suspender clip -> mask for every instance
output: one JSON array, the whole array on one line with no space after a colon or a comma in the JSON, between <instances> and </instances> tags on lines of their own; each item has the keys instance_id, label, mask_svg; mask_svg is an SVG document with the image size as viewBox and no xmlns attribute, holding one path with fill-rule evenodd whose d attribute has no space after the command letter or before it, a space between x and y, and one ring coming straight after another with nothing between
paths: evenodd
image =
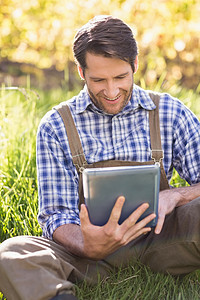
<instances>
[{"instance_id":1,"label":"suspender clip","mask_svg":"<svg viewBox=\"0 0 200 300\"><path fill-rule=\"evenodd\" d=\"M162 161L164 157L164 153L163 150L159 149L155 149L151 151L151 158L154 162L154 164L160 166L161 162Z\"/></svg>"},{"instance_id":2,"label":"suspender clip","mask_svg":"<svg viewBox=\"0 0 200 300\"><path fill-rule=\"evenodd\" d=\"M83 172L85 168L86 167L83 166L79 167L79 172L82 173L83 173Z\"/></svg>"},{"instance_id":3,"label":"suspender clip","mask_svg":"<svg viewBox=\"0 0 200 300\"><path fill-rule=\"evenodd\" d=\"M79 173L83 173L84 170L87 165L87 161L85 160L81 166L78 164L74 164L74 165L76 168L78 172Z\"/></svg>"}]
</instances>

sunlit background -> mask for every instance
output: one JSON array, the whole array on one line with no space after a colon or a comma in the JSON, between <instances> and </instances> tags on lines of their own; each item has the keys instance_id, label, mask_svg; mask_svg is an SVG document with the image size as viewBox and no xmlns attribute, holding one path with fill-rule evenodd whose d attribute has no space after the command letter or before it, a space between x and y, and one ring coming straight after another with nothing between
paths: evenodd
<instances>
[{"instance_id":1,"label":"sunlit background","mask_svg":"<svg viewBox=\"0 0 200 300\"><path fill-rule=\"evenodd\" d=\"M183 101L200 119L200 103L199 99L200 87L200 0L194 0L49 0L0 0L0 242L17 235L41 235L41 229L37 220L38 202L36 162L36 134L39 122L48 110L60 102L71 98L83 84L79 78L73 58L72 49L73 40L76 30L97 14L111 14L127 22L133 29L140 49L139 58L140 65L135 78L136 83L145 88L166 91ZM199 299L200 292L199 288L200 272L194 277L186 277L186 281L177 282L170 276L166 277L158 276L145 269L135 266L129 274L123 271L106 289L107 283L92 291L85 285L78 290L79 299L96 299L97 294L106 296L100 299L110 299L111 294L115 300L127 297L127 299L146 299L151 295L152 299ZM188 185L175 171L170 184L177 187ZM0 292L0 300L5 299Z\"/></svg>"},{"instance_id":2,"label":"sunlit background","mask_svg":"<svg viewBox=\"0 0 200 300\"><path fill-rule=\"evenodd\" d=\"M199 83L200 73L200 0L148 0L144 1L136 0L72 0L33 0L29 1L21 0L0 0L0 84L22 86L26 84L27 74L31 77L31 84L44 89L54 88L58 86L72 90L79 81L73 61L72 48L73 39L77 29L94 16L100 14L111 14L122 19L133 28L140 50L140 67L135 79L139 83L143 82L152 88L161 77L166 88L177 82L187 88L196 89Z\"/></svg>"}]
</instances>

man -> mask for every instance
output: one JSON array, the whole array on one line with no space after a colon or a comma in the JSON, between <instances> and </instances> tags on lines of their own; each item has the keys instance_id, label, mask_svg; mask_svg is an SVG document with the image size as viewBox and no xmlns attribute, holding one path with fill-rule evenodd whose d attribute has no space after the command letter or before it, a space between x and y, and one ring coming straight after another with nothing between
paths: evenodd
<instances>
[{"instance_id":1,"label":"man","mask_svg":"<svg viewBox=\"0 0 200 300\"><path fill-rule=\"evenodd\" d=\"M167 94L160 94L159 111L162 148L158 151L165 154L158 159L165 172L162 181L171 179L173 166L191 186L179 188L163 189L159 196L159 213L157 226L153 229L145 226L156 216L152 214L139 222L137 221L147 208L148 204L143 204L136 210L119 226L118 222L125 199L122 195L116 201L107 224L100 227L90 223L86 206L81 204L80 215L78 206L81 198L81 170L88 165L99 166L137 162L153 162L153 145L150 135L149 114L157 108L148 92L133 84L133 76L138 67L138 51L136 42L129 27L119 19L108 16L100 16L93 19L79 30L75 38L73 49L79 72L86 85L80 94L66 102L69 107L66 130L59 107L49 112L42 120L38 130L37 143L37 159L39 194L39 214L38 218L43 230L43 237L15 237L2 243L0 249L0 288L8 299L76 299L73 295L73 283L85 279L90 283L95 282L98 272L103 278L112 267L124 266L134 260L138 260L159 272L168 272L175 275L188 273L200 268L200 178L200 124L195 115L179 101ZM73 121L76 127L74 131Z\"/></svg>"}]
</instances>

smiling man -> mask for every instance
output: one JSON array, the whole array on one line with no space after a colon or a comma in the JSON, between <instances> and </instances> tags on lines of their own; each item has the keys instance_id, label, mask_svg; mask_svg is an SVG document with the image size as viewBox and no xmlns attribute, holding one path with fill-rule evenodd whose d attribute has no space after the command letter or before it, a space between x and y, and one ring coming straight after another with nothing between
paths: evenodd
<instances>
[{"instance_id":1,"label":"smiling man","mask_svg":"<svg viewBox=\"0 0 200 300\"><path fill-rule=\"evenodd\" d=\"M129 63L118 58L112 58L106 57L92 53L88 52L86 55L86 63L87 67L84 72L84 75L82 69L79 65L79 73L81 78L85 80L88 90L88 92L94 104L99 108L105 112L109 114L116 114L123 110L129 101L131 97L133 88L133 71ZM136 56L134 64L134 69L136 73L137 67L137 62L138 60Z\"/></svg>"},{"instance_id":2,"label":"smiling man","mask_svg":"<svg viewBox=\"0 0 200 300\"><path fill-rule=\"evenodd\" d=\"M73 284L84 279L89 283L95 283L99 277L107 276L109 271L139 260L156 272L170 273L174 275L186 274L200 268L200 123L193 113L178 100L167 94L156 94L142 89L134 84L134 74L138 68L138 48L131 29L122 20L109 16L98 16L82 27L76 34L73 49L80 76L85 82L85 87L78 95L60 105L46 114L40 123L37 136L37 162L39 197L39 210L38 219L43 231L43 237L15 237L3 242L0 246L0 289L9 300L22 300L75 299ZM158 221L156 228L145 226L156 217L152 214L137 222L148 207L147 203L141 204L122 224L118 224L125 199L122 195L117 199L107 223L103 227L91 224L86 206L83 202L82 183L82 170L88 166L98 167L159 163L161 168ZM174 167L190 186L170 189L169 183ZM152 117L158 121L152 123Z\"/></svg>"}]
</instances>

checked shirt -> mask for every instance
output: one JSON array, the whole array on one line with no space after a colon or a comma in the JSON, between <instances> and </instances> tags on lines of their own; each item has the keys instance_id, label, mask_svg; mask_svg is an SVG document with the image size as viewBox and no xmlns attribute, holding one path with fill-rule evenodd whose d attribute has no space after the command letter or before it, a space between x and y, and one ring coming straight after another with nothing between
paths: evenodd
<instances>
[{"instance_id":1,"label":"checked shirt","mask_svg":"<svg viewBox=\"0 0 200 300\"><path fill-rule=\"evenodd\" d=\"M77 128L87 162L92 163L104 160L121 160L142 162L151 160L151 151L148 110L154 110L155 106L148 93L148 92L135 85L134 86L131 99L123 110L119 113L115 115L106 114L95 106L90 99L86 86L78 95L67 101ZM71 154L64 124L59 114L56 110L51 110L42 119L38 129L37 138L37 164L39 199L39 210L38 219L43 231L43 235L52 239L53 232L59 226L70 223L76 224L80 224L78 205L78 188L79 180L77 172L72 162ZM193 113L179 100L165 93L160 95L159 115L160 117L160 127L162 146L164 153L163 165L169 182L172 176L173 168L177 170L180 176L190 184L194 184L200 181L200 123Z\"/></svg>"}]
</instances>

